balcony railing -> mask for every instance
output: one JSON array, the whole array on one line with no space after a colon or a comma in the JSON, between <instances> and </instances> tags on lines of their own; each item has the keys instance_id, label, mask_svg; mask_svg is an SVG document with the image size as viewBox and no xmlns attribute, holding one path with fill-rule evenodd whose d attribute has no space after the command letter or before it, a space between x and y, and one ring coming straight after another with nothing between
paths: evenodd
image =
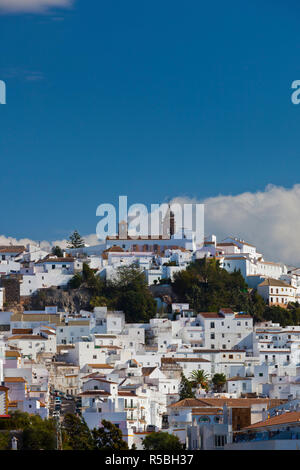
<instances>
[{"instance_id":1,"label":"balcony railing","mask_svg":"<svg viewBox=\"0 0 300 470\"><path fill-rule=\"evenodd\" d=\"M261 441L280 440L300 440L300 432L281 431L283 432L267 432L251 434L239 434L235 436L234 437L234 442L238 443L239 442Z\"/></svg>"}]
</instances>

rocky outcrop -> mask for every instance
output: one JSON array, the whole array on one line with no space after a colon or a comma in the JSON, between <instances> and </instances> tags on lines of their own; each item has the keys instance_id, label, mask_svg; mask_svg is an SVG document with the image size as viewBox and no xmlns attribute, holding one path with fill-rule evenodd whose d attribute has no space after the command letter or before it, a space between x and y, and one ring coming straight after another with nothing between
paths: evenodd
<instances>
[{"instance_id":1,"label":"rocky outcrop","mask_svg":"<svg viewBox=\"0 0 300 470\"><path fill-rule=\"evenodd\" d=\"M29 310L44 310L45 307L54 305L57 306L59 311L78 312L81 310L90 310L91 291L85 287L81 287L77 289L66 289L51 287L53 288L41 289L29 298L24 306L24 309Z\"/></svg>"}]
</instances>

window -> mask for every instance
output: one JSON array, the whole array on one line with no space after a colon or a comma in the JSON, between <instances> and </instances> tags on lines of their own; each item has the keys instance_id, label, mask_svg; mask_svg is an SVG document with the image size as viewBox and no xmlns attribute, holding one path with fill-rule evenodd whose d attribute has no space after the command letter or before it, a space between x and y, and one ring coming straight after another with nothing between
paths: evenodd
<instances>
[{"instance_id":1,"label":"window","mask_svg":"<svg viewBox=\"0 0 300 470\"><path fill-rule=\"evenodd\" d=\"M226 435L222 435L218 436L216 434L215 439L215 447L224 447L224 446L227 442L227 437Z\"/></svg>"},{"instance_id":2,"label":"window","mask_svg":"<svg viewBox=\"0 0 300 470\"><path fill-rule=\"evenodd\" d=\"M210 328L215 328L215 323L213 322L210 323Z\"/></svg>"},{"instance_id":3,"label":"window","mask_svg":"<svg viewBox=\"0 0 300 470\"><path fill-rule=\"evenodd\" d=\"M215 339L215 335L213 332L210 336L211 339Z\"/></svg>"},{"instance_id":4,"label":"window","mask_svg":"<svg viewBox=\"0 0 300 470\"><path fill-rule=\"evenodd\" d=\"M209 417L207 416L202 416L199 418L199 422L210 422Z\"/></svg>"}]
</instances>

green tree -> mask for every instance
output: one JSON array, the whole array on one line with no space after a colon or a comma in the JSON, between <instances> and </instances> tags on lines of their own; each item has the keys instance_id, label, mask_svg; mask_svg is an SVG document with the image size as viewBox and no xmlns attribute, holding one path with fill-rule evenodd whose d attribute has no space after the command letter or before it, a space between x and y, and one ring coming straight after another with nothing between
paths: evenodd
<instances>
[{"instance_id":1,"label":"green tree","mask_svg":"<svg viewBox=\"0 0 300 470\"><path fill-rule=\"evenodd\" d=\"M69 289L76 289L83 286L91 290L90 291L92 296L101 296L103 292L105 284L100 278L99 276L96 276L94 270L90 268L87 263L83 263L83 268L81 273L76 273L71 279L68 284Z\"/></svg>"},{"instance_id":2,"label":"green tree","mask_svg":"<svg viewBox=\"0 0 300 470\"><path fill-rule=\"evenodd\" d=\"M120 429L112 423L105 420L101 420L102 427L92 429L92 434L94 442L94 448L97 450L113 450L117 451L124 450L128 450L128 446L126 442L122 438L122 433Z\"/></svg>"},{"instance_id":3,"label":"green tree","mask_svg":"<svg viewBox=\"0 0 300 470\"><path fill-rule=\"evenodd\" d=\"M191 381L192 385L194 388L200 386L201 390L202 389L208 390L209 386L209 375L203 370L199 370L201 369L192 371L191 376L190 374L189 380Z\"/></svg>"},{"instance_id":4,"label":"green tree","mask_svg":"<svg viewBox=\"0 0 300 470\"><path fill-rule=\"evenodd\" d=\"M52 255L56 256L60 258L64 257L63 256L63 252L62 249L58 246L54 246L51 251Z\"/></svg>"},{"instance_id":5,"label":"green tree","mask_svg":"<svg viewBox=\"0 0 300 470\"><path fill-rule=\"evenodd\" d=\"M148 287L144 273L135 265L121 267L117 269L117 274L114 280L103 280L84 262L82 273L76 273L68 284L69 289L75 289L83 287L90 291L90 307L92 308L105 305L112 309L121 310L125 313L125 318L127 322L145 322L154 317L156 313L157 307L156 303Z\"/></svg>"},{"instance_id":6,"label":"green tree","mask_svg":"<svg viewBox=\"0 0 300 470\"><path fill-rule=\"evenodd\" d=\"M30 420L30 424L25 426L23 430L23 438L22 436L23 444L22 450L55 450L57 445L56 436L56 427L55 423L53 419L47 420L48 419L43 420L39 415L32 415Z\"/></svg>"},{"instance_id":7,"label":"green tree","mask_svg":"<svg viewBox=\"0 0 300 470\"><path fill-rule=\"evenodd\" d=\"M82 450L94 450L94 443L92 434L87 425L83 419L75 415L69 413L64 416L64 418L62 426L63 430L63 449Z\"/></svg>"},{"instance_id":8,"label":"green tree","mask_svg":"<svg viewBox=\"0 0 300 470\"><path fill-rule=\"evenodd\" d=\"M118 268L116 277L113 282L107 283L106 292L107 293L106 297L110 297L113 301L113 305L116 309L124 311L126 320L128 322L147 321L151 318L153 318L156 312L156 303L148 287L145 275L139 268L133 265Z\"/></svg>"},{"instance_id":9,"label":"green tree","mask_svg":"<svg viewBox=\"0 0 300 470\"><path fill-rule=\"evenodd\" d=\"M0 434L0 450L10 450L11 448L11 437L9 432L5 431L1 431Z\"/></svg>"},{"instance_id":10,"label":"green tree","mask_svg":"<svg viewBox=\"0 0 300 470\"><path fill-rule=\"evenodd\" d=\"M12 413L10 418L5 418L0 420L1 429L22 431L22 450L54 450L56 447L56 426L53 419L43 419L38 415L31 415L27 413L17 411Z\"/></svg>"},{"instance_id":11,"label":"green tree","mask_svg":"<svg viewBox=\"0 0 300 470\"><path fill-rule=\"evenodd\" d=\"M87 263L83 263L82 276L83 282L89 285L89 283L93 286L95 276L94 272L89 266Z\"/></svg>"},{"instance_id":12,"label":"green tree","mask_svg":"<svg viewBox=\"0 0 300 470\"><path fill-rule=\"evenodd\" d=\"M69 239L68 244L68 248L80 248L85 246L84 241L84 240L80 235L76 229L70 236Z\"/></svg>"},{"instance_id":13,"label":"green tree","mask_svg":"<svg viewBox=\"0 0 300 470\"><path fill-rule=\"evenodd\" d=\"M223 391L224 387L224 386L226 383L226 378L225 374L221 373L216 373L212 378L212 383L215 391L219 392Z\"/></svg>"},{"instance_id":14,"label":"green tree","mask_svg":"<svg viewBox=\"0 0 300 470\"><path fill-rule=\"evenodd\" d=\"M143 444L144 450L161 451L179 451L183 449L183 445L182 445L178 436L173 435L166 432L155 432L151 433L143 439Z\"/></svg>"},{"instance_id":15,"label":"green tree","mask_svg":"<svg viewBox=\"0 0 300 470\"><path fill-rule=\"evenodd\" d=\"M188 398L195 398L195 394L193 391L193 384L187 379L183 373L181 375L181 381L179 387L179 396L180 400L182 400Z\"/></svg>"},{"instance_id":16,"label":"green tree","mask_svg":"<svg viewBox=\"0 0 300 470\"><path fill-rule=\"evenodd\" d=\"M3 430L20 430L24 429L25 426L30 425L30 415L27 413L18 410L10 414L10 418L2 418L0 421L0 429Z\"/></svg>"},{"instance_id":17,"label":"green tree","mask_svg":"<svg viewBox=\"0 0 300 470\"><path fill-rule=\"evenodd\" d=\"M256 319L262 319L265 308L265 303L255 290L249 289L240 271L229 272L220 267L219 261L215 259L208 259L204 258L191 263L187 269L174 274L174 280L172 284L172 289L177 296L179 301L188 302L193 309L197 312L211 312L218 311L223 307L227 307L231 308L235 311L241 311L249 313Z\"/></svg>"},{"instance_id":18,"label":"green tree","mask_svg":"<svg viewBox=\"0 0 300 470\"><path fill-rule=\"evenodd\" d=\"M286 309L279 306L270 306L272 307L267 306L265 311L264 314L264 320L269 321L271 321L275 323L278 323L283 327L294 324L293 311L295 316L296 309Z\"/></svg>"},{"instance_id":19,"label":"green tree","mask_svg":"<svg viewBox=\"0 0 300 470\"><path fill-rule=\"evenodd\" d=\"M103 296L94 296L91 298L90 305L92 308L97 307L107 306L108 304L108 299Z\"/></svg>"},{"instance_id":20,"label":"green tree","mask_svg":"<svg viewBox=\"0 0 300 470\"><path fill-rule=\"evenodd\" d=\"M69 280L68 285L68 287L71 289L77 289L82 285L83 281L82 275L81 273L77 273Z\"/></svg>"}]
</instances>

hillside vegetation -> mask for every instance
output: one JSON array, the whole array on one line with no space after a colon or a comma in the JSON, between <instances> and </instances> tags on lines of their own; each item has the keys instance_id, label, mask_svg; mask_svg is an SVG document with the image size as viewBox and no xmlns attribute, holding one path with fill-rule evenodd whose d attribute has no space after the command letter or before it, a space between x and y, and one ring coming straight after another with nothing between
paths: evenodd
<instances>
[{"instance_id":1,"label":"hillside vegetation","mask_svg":"<svg viewBox=\"0 0 300 470\"><path fill-rule=\"evenodd\" d=\"M161 296L164 300L189 303L191 308L197 312L210 312L217 311L223 307L229 307L235 311L248 313L257 321L268 320L279 323L283 326L300 324L300 308L298 304L289 305L288 309L267 306L262 298L255 289L249 289L240 271L228 272L220 266L217 260L202 259L191 263L186 270L175 274L174 281L166 286L152 286L149 290L144 273L134 265L118 268L116 279L107 281L94 274L94 270L90 269L88 265L84 263L82 272L75 274L65 289L42 289L32 297L26 309L42 309L46 306L54 304L61 310L66 309L70 311L91 310L97 306L106 306L110 309L121 310L125 312L126 322L147 322L155 316L157 310L154 295L160 295L159 292L167 294Z\"/></svg>"},{"instance_id":2,"label":"hillside vegetation","mask_svg":"<svg viewBox=\"0 0 300 470\"><path fill-rule=\"evenodd\" d=\"M230 273L221 267L217 259L207 260L206 258L192 262L186 270L175 274L172 288L174 292L182 302L188 302L193 309L197 312L208 312L217 311L223 307L229 307L238 312L245 312L253 316L254 321L271 321L279 323L283 326L300 324L300 307L298 303L289 305L287 309L279 307L271 307L267 306L262 298L255 289L249 289L240 271L235 271Z\"/></svg>"}]
</instances>

